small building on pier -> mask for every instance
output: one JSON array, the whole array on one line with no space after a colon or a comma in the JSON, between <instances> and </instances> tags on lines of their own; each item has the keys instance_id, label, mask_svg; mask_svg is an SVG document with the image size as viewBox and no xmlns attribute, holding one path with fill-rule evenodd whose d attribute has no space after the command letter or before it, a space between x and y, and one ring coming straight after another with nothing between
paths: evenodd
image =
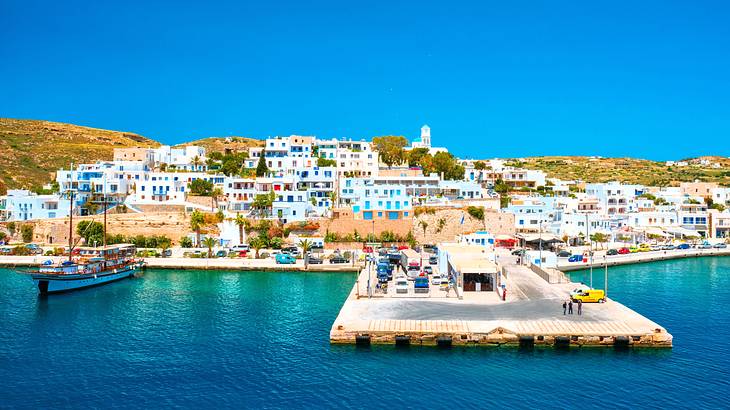
<instances>
[{"instance_id":1,"label":"small building on pier","mask_svg":"<svg viewBox=\"0 0 730 410\"><path fill-rule=\"evenodd\" d=\"M493 291L498 292L502 284L502 276L497 265L494 261L494 253L487 250L482 246L459 243L442 243L438 245L439 255L439 271L446 274L455 283L458 296L463 298L463 292L488 292Z\"/></svg>"}]
</instances>

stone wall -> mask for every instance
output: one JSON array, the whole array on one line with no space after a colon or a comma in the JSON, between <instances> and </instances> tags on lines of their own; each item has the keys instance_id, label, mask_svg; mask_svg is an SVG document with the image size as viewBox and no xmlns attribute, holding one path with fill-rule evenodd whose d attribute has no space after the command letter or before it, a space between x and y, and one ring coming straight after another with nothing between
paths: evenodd
<instances>
[{"instance_id":1,"label":"stone wall","mask_svg":"<svg viewBox=\"0 0 730 410\"><path fill-rule=\"evenodd\" d=\"M454 241L457 235L471 233L484 230L494 235L515 233L514 222L514 215L495 211L484 210L485 217L483 221L478 220L469 215L466 209L457 209L447 208L436 210L433 214L429 213L422 213L417 217L413 218L413 231L417 241L421 243L428 243L435 244L441 242L450 242ZM421 225L420 221L424 221L427 225L425 233ZM443 227L439 229L439 223L440 219L444 221Z\"/></svg>"},{"instance_id":2,"label":"stone wall","mask_svg":"<svg viewBox=\"0 0 730 410\"><path fill-rule=\"evenodd\" d=\"M323 219L319 221L320 225L319 234L324 236L327 231L342 235L351 234L356 230L363 237L373 232L378 236L384 231L389 231L399 235L405 236L411 229L413 225L412 218L405 218L397 220L354 220L351 214L348 216L344 216L331 219Z\"/></svg>"},{"instance_id":3,"label":"stone wall","mask_svg":"<svg viewBox=\"0 0 730 410\"><path fill-rule=\"evenodd\" d=\"M158 235L164 235L172 239L175 244L190 231L188 218L183 212L161 212L159 213L139 213L111 214L107 216L107 225L109 234L121 234L126 236L143 235L147 236ZM69 222L67 218L52 219L28 221L23 223L32 223L34 227L34 242L62 245L68 245ZM76 227L79 222L85 220L92 220L103 223L103 215L96 216L74 217L74 237L77 237Z\"/></svg>"}]
</instances>

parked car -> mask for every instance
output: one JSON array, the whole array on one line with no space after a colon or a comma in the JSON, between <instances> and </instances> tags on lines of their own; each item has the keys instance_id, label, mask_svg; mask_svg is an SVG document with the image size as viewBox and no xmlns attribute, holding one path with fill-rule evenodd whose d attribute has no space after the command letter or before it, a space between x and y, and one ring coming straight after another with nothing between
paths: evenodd
<instances>
[{"instance_id":1,"label":"parked car","mask_svg":"<svg viewBox=\"0 0 730 410\"><path fill-rule=\"evenodd\" d=\"M330 263L333 264L344 264L349 262L349 260L348 260L342 256L334 256L330 258Z\"/></svg>"},{"instance_id":2,"label":"parked car","mask_svg":"<svg viewBox=\"0 0 730 410\"><path fill-rule=\"evenodd\" d=\"M606 253L607 256L611 256L618 255L619 253L617 249L608 249Z\"/></svg>"},{"instance_id":3,"label":"parked car","mask_svg":"<svg viewBox=\"0 0 730 410\"><path fill-rule=\"evenodd\" d=\"M629 254L630 252L629 248L625 247L623 247L618 250L618 254L623 255Z\"/></svg>"},{"instance_id":4,"label":"parked car","mask_svg":"<svg viewBox=\"0 0 730 410\"><path fill-rule=\"evenodd\" d=\"M639 245L638 250L640 252L647 252L652 250L650 246L648 244L644 243L643 243Z\"/></svg>"},{"instance_id":5,"label":"parked car","mask_svg":"<svg viewBox=\"0 0 730 410\"><path fill-rule=\"evenodd\" d=\"M675 246L670 244L666 245L664 245L660 248L663 250L674 250L675 248Z\"/></svg>"},{"instance_id":6,"label":"parked car","mask_svg":"<svg viewBox=\"0 0 730 410\"><path fill-rule=\"evenodd\" d=\"M569 257L568 262L582 262L583 258L583 255L573 255Z\"/></svg>"},{"instance_id":7,"label":"parked car","mask_svg":"<svg viewBox=\"0 0 730 410\"><path fill-rule=\"evenodd\" d=\"M162 253L163 256L166 257L171 257L172 255L172 250L170 249L165 249Z\"/></svg>"},{"instance_id":8,"label":"parked car","mask_svg":"<svg viewBox=\"0 0 730 410\"><path fill-rule=\"evenodd\" d=\"M663 247L660 245L650 245L650 250L653 251L658 251L662 250Z\"/></svg>"},{"instance_id":9,"label":"parked car","mask_svg":"<svg viewBox=\"0 0 730 410\"><path fill-rule=\"evenodd\" d=\"M442 277L439 273L435 274L431 277L431 284L435 286L440 286L442 281Z\"/></svg>"},{"instance_id":10,"label":"parked car","mask_svg":"<svg viewBox=\"0 0 730 410\"><path fill-rule=\"evenodd\" d=\"M414 280L421 272L420 268L417 266L409 266L406 272L407 279L410 280Z\"/></svg>"},{"instance_id":11,"label":"parked car","mask_svg":"<svg viewBox=\"0 0 730 410\"><path fill-rule=\"evenodd\" d=\"M370 246L364 246L362 249L363 252L366 253L373 253L373 248Z\"/></svg>"},{"instance_id":12,"label":"parked car","mask_svg":"<svg viewBox=\"0 0 730 410\"><path fill-rule=\"evenodd\" d=\"M699 249L711 249L712 247L712 245L708 242L704 242L696 247Z\"/></svg>"},{"instance_id":13,"label":"parked car","mask_svg":"<svg viewBox=\"0 0 730 410\"><path fill-rule=\"evenodd\" d=\"M629 247L630 254L631 253L635 253L639 252L639 248L635 246L633 246Z\"/></svg>"},{"instance_id":14,"label":"parked car","mask_svg":"<svg viewBox=\"0 0 730 410\"><path fill-rule=\"evenodd\" d=\"M396 293L408 293L408 281L405 277L401 276L400 276L395 279L395 285Z\"/></svg>"},{"instance_id":15,"label":"parked car","mask_svg":"<svg viewBox=\"0 0 730 410\"><path fill-rule=\"evenodd\" d=\"M525 250L521 249L516 249L511 252L511 255L516 256L524 256L525 252Z\"/></svg>"},{"instance_id":16,"label":"parked car","mask_svg":"<svg viewBox=\"0 0 730 410\"><path fill-rule=\"evenodd\" d=\"M569 251L567 251L564 250L557 253L557 257L568 258L572 255L571 254Z\"/></svg>"},{"instance_id":17,"label":"parked car","mask_svg":"<svg viewBox=\"0 0 730 410\"><path fill-rule=\"evenodd\" d=\"M433 274L433 270L431 266L425 266L423 269L426 274L429 275Z\"/></svg>"},{"instance_id":18,"label":"parked car","mask_svg":"<svg viewBox=\"0 0 730 410\"><path fill-rule=\"evenodd\" d=\"M308 258L308 264L322 264L323 262L323 260L321 258L313 256L310 255Z\"/></svg>"},{"instance_id":19,"label":"parked car","mask_svg":"<svg viewBox=\"0 0 730 410\"><path fill-rule=\"evenodd\" d=\"M429 259L429 263L430 265L434 265L438 264L438 257L436 256L430 256Z\"/></svg>"},{"instance_id":20,"label":"parked car","mask_svg":"<svg viewBox=\"0 0 730 410\"><path fill-rule=\"evenodd\" d=\"M723 249L727 248L727 244L723 243L715 243L717 244L713 245L713 248L719 249Z\"/></svg>"},{"instance_id":21,"label":"parked car","mask_svg":"<svg viewBox=\"0 0 730 410\"><path fill-rule=\"evenodd\" d=\"M237 245L230 248L231 251L236 252L249 251L250 249L249 245L245 244L239 244L241 245Z\"/></svg>"},{"instance_id":22,"label":"parked car","mask_svg":"<svg viewBox=\"0 0 730 410\"><path fill-rule=\"evenodd\" d=\"M224 250L220 250L216 252L215 257L222 258L227 256L227 252Z\"/></svg>"},{"instance_id":23,"label":"parked car","mask_svg":"<svg viewBox=\"0 0 730 410\"><path fill-rule=\"evenodd\" d=\"M423 275L418 277L417 277L414 282L414 293L428 293L429 291L429 280L427 276Z\"/></svg>"},{"instance_id":24,"label":"parked car","mask_svg":"<svg viewBox=\"0 0 730 410\"><path fill-rule=\"evenodd\" d=\"M280 253L276 255L275 259L277 264L293 264L296 262L296 258L293 256L289 254L285 253Z\"/></svg>"},{"instance_id":25,"label":"parked car","mask_svg":"<svg viewBox=\"0 0 730 410\"><path fill-rule=\"evenodd\" d=\"M33 243L25 245L31 254L35 254L36 255L41 254L43 253L43 249L39 246L36 244L31 244Z\"/></svg>"},{"instance_id":26,"label":"parked car","mask_svg":"<svg viewBox=\"0 0 730 410\"><path fill-rule=\"evenodd\" d=\"M691 248L689 244L685 243L679 244L681 245L676 246L676 249L682 250L686 250Z\"/></svg>"},{"instance_id":27,"label":"parked car","mask_svg":"<svg viewBox=\"0 0 730 410\"><path fill-rule=\"evenodd\" d=\"M409 247L404 245L400 245L402 246L398 246L397 249L398 251L402 250L409 249Z\"/></svg>"}]
</instances>

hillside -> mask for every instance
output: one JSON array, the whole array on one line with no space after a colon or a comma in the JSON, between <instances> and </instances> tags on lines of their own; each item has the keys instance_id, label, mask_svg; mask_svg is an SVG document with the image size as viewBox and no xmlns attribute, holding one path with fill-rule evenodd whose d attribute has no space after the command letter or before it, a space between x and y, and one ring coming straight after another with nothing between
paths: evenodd
<instances>
[{"instance_id":1,"label":"hillside","mask_svg":"<svg viewBox=\"0 0 730 410\"><path fill-rule=\"evenodd\" d=\"M207 152L220 152L225 153L226 151L235 152L245 151L252 147L264 147L264 141L262 140L244 137L239 137L233 136L231 137L213 137L196 140L182 144L177 145L176 147L180 147L190 145L195 145L204 147Z\"/></svg>"},{"instance_id":2,"label":"hillside","mask_svg":"<svg viewBox=\"0 0 730 410\"><path fill-rule=\"evenodd\" d=\"M705 157L683 160L690 163L686 166L667 166L665 162L660 162L642 159L623 158L551 156L549 157L531 157L510 160L510 164L515 166L545 171L549 177L554 177L566 180L580 180L588 182L601 182L616 181L649 185L669 186L677 185L681 182L698 180L709 182L716 182L730 187L730 158L720 157ZM719 164L719 168L700 164L701 159L709 160L711 164Z\"/></svg>"},{"instance_id":3,"label":"hillside","mask_svg":"<svg viewBox=\"0 0 730 410\"><path fill-rule=\"evenodd\" d=\"M131 133L106 130L46 121L26 120L0 118L0 193L4 193L7 188L37 188L51 181L56 170L62 167L68 167L71 162L93 162L99 160L111 160L113 156L113 149L119 147L150 146L159 146L159 142Z\"/></svg>"}]
</instances>

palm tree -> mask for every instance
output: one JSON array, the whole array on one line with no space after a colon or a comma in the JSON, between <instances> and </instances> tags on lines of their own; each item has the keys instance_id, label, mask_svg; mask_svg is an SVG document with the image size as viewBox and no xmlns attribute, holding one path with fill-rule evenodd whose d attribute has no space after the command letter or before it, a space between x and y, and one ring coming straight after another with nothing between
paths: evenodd
<instances>
[{"instance_id":1,"label":"palm tree","mask_svg":"<svg viewBox=\"0 0 730 410\"><path fill-rule=\"evenodd\" d=\"M205 218L203 214L198 210L194 210L191 214L190 221L190 226L192 230L196 232L196 247L200 247L201 242L200 241L201 230L205 223Z\"/></svg>"},{"instance_id":2,"label":"palm tree","mask_svg":"<svg viewBox=\"0 0 730 410\"><path fill-rule=\"evenodd\" d=\"M223 190L219 187L217 187L212 190L211 195L211 209L213 212L218 205L218 198L222 196L223 194Z\"/></svg>"},{"instance_id":3,"label":"palm tree","mask_svg":"<svg viewBox=\"0 0 730 410\"><path fill-rule=\"evenodd\" d=\"M194 167L194 170L197 170L198 168L202 163L200 158L197 155L193 158L192 163Z\"/></svg>"},{"instance_id":4,"label":"palm tree","mask_svg":"<svg viewBox=\"0 0 730 410\"><path fill-rule=\"evenodd\" d=\"M248 220L239 213L237 213L234 223L238 226L239 230L239 244L243 244L244 242L244 235Z\"/></svg>"},{"instance_id":5,"label":"palm tree","mask_svg":"<svg viewBox=\"0 0 730 410\"><path fill-rule=\"evenodd\" d=\"M429 224L424 220L420 220L419 223L419 224L423 230L424 237L425 237L427 228Z\"/></svg>"},{"instance_id":6,"label":"palm tree","mask_svg":"<svg viewBox=\"0 0 730 410\"><path fill-rule=\"evenodd\" d=\"M304 239L299 242L300 247L302 248L302 252L304 256L304 265L306 271L308 268L308 262L309 254L308 254L312 247L312 243L307 239Z\"/></svg>"},{"instance_id":7,"label":"palm tree","mask_svg":"<svg viewBox=\"0 0 730 410\"><path fill-rule=\"evenodd\" d=\"M163 259L165 256L166 258L165 254L166 250L170 249L171 245L171 240L170 242L169 238L165 238L165 240L162 240L159 244L159 246L162 252L161 251Z\"/></svg>"},{"instance_id":8,"label":"palm tree","mask_svg":"<svg viewBox=\"0 0 730 410\"><path fill-rule=\"evenodd\" d=\"M259 260L259 252L265 245L264 240L260 237L255 237L249 241L250 246L255 250L255 258Z\"/></svg>"},{"instance_id":9,"label":"palm tree","mask_svg":"<svg viewBox=\"0 0 730 410\"><path fill-rule=\"evenodd\" d=\"M217 244L217 240L215 238L211 237L206 237L203 241L203 245L208 248L208 258L212 258L212 248Z\"/></svg>"}]
</instances>

